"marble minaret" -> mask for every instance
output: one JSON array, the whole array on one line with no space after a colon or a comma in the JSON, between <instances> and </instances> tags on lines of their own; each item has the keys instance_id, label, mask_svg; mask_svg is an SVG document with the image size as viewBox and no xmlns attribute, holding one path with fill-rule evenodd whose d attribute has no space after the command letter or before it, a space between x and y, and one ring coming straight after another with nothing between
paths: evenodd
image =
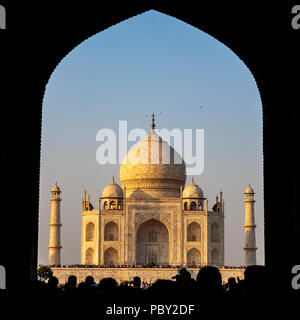
<instances>
[{"instance_id":1,"label":"marble minaret","mask_svg":"<svg viewBox=\"0 0 300 320\"><path fill-rule=\"evenodd\" d=\"M245 235L244 258L244 264L246 267L250 265L256 265L256 252L257 248L256 245L255 232L256 224L255 226L254 207L254 202L255 204L254 195L255 194L249 183L249 187L246 189L245 194L245 223L244 227L245 231Z\"/></svg>"},{"instance_id":2,"label":"marble minaret","mask_svg":"<svg viewBox=\"0 0 300 320\"><path fill-rule=\"evenodd\" d=\"M52 196L50 200L51 200L51 218L49 226L50 226L49 248L49 265L59 265L61 264L61 260L60 253L62 247L60 243L60 229L62 224L60 222L60 204L61 200L60 195L61 191L59 187L58 188L57 183L54 186L51 191Z\"/></svg>"}]
</instances>

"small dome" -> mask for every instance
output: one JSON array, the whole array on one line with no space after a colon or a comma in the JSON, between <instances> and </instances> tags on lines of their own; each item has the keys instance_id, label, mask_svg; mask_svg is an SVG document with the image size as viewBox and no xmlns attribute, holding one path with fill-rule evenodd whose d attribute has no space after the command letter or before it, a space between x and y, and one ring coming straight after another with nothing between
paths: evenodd
<instances>
[{"instance_id":1,"label":"small dome","mask_svg":"<svg viewBox=\"0 0 300 320\"><path fill-rule=\"evenodd\" d=\"M248 187L245 192L246 193L248 193L246 194L250 193L254 194L254 192L251 186L250 187L250 183Z\"/></svg>"},{"instance_id":2,"label":"small dome","mask_svg":"<svg viewBox=\"0 0 300 320\"><path fill-rule=\"evenodd\" d=\"M61 192L60 188L58 187L57 182L53 188L52 188L51 192Z\"/></svg>"},{"instance_id":3,"label":"small dome","mask_svg":"<svg viewBox=\"0 0 300 320\"><path fill-rule=\"evenodd\" d=\"M183 191L183 198L204 198L203 192L201 188L196 184L195 184L193 180Z\"/></svg>"},{"instance_id":4,"label":"small dome","mask_svg":"<svg viewBox=\"0 0 300 320\"><path fill-rule=\"evenodd\" d=\"M123 196L123 191L121 187L113 180L112 183L111 183L104 188L102 196L103 198L114 197L122 198Z\"/></svg>"}]
</instances>

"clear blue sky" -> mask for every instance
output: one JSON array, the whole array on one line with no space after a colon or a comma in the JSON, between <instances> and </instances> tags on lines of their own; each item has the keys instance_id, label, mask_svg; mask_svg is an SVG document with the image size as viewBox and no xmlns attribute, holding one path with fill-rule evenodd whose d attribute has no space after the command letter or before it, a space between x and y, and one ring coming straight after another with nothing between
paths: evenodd
<instances>
[{"instance_id":1,"label":"clear blue sky","mask_svg":"<svg viewBox=\"0 0 300 320\"><path fill-rule=\"evenodd\" d=\"M54 70L46 89L43 107L42 147L40 189L39 263L48 263L48 250L50 211L50 191L56 180L62 190L61 214L62 218L62 263L80 263L80 217L82 193L85 187L91 195L92 203L97 207L97 200L106 184L111 182L113 174L119 183L119 165L99 165L96 161L96 151L101 142L96 142L96 132L102 128L117 129L119 120L128 120L128 129L141 128L149 130L151 121L145 115L163 112L157 120L157 128L205 129L205 166L203 174L194 178L209 199L209 208L214 204L216 193L223 189L225 201L225 263L230 266L243 264L244 191L250 182L256 193L256 211L257 263L264 264L262 172L262 119L261 102L254 78L242 61L227 47L207 34L179 20L152 10L122 22L86 40L69 53ZM192 177L187 177L188 184Z\"/></svg>"}]
</instances>

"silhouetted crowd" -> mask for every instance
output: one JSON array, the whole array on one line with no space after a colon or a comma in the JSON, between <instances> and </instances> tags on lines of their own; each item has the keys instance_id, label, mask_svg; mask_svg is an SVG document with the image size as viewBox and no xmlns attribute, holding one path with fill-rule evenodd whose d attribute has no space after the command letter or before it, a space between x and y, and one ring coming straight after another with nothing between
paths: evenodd
<instances>
[{"instance_id":1,"label":"silhouetted crowd","mask_svg":"<svg viewBox=\"0 0 300 320\"><path fill-rule=\"evenodd\" d=\"M210 310L214 315L222 315L227 312L232 312L235 308L244 309L249 313L259 306L270 302L274 303L276 294L276 281L271 281L268 270L263 266L250 266L245 269L244 279L229 278L227 282L222 282L222 277L218 268L213 266L203 266L198 273L196 279L192 278L191 273L185 268L180 269L177 275L168 280L157 280L152 284L144 282L137 276L131 281L119 283L113 278L103 278L96 284L92 276L87 276L85 281L78 283L76 276L70 275L66 284L60 286L57 278L53 276L46 282L35 280L30 282L29 288L17 288L19 296L25 295L36 304L56 305L56 301L69 301L73 309L84 307L84 300L90 306L95 305L99 314L105 314L107 306L115 305L138 305L147 306L152 304L195 305L195 309L189 319L200 317L204 309ZM68 305L63 302L64 309Z\"/></svg>"}]
</instances>

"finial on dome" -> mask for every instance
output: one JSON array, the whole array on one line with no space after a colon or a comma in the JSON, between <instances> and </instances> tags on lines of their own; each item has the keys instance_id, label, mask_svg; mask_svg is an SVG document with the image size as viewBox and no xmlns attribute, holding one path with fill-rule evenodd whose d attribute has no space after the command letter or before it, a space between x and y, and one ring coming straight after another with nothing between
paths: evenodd
<instances>
[{"instance_id":1,"label":"finial on dome","mask_svg":"<svg viewBox=\"0 0 300 320\"><path fill-rule=\"evenodd\" d=\"M194 175L192 178L192 183L194 183Z\"/></svg>"},{"instance_id":2,"label":"finial on dome","mask_svg":"<svg viewBox=\"0 0 300 320\"><path fill-rule=\"evenodd\" d=\"M115 183L114 176L113 174L112 181L113 183L114 181Z\"/></svg>"},{"instance_id":3,"label":"finial on dome","mask_svg":"<svg viewBox=\"0 0 300 320\"><path fill-rule=\"evenodd\" d=\"M151 128L152 126L152 132L155 128L155 115L153 112L152 117L152 123Z\"/></svg>"}]
</instances>

